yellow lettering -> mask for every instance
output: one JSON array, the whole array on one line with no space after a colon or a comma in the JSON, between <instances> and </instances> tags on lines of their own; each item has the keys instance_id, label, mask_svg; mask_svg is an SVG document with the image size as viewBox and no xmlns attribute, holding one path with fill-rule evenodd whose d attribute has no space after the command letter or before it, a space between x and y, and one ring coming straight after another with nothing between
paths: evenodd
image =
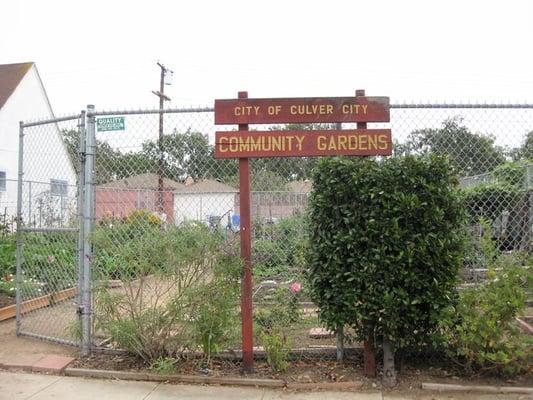
<instances>
[{"instance_id":1,"label":"yellow lettering","mask_svg":"<svg viewBox=\"0 0 533 400\"><path fill-rule=\"evenodd\" d=\"M283 138L282 136L278 136L278 137L273 136L271 139L272 141L272 151L282 151Z\"/></svg>"},{"instance_id":2,"label":"yellow lettering","mask_svg":"<svg viewBox=\"0 0 533 400\"><path fill-rule=\"evenodd\" d=\"M347 137L344 135L339 135L338 138L338 149L340 150L344 150L348 149L346 147Z\"/></svg>"},{"instance_id":3,"label":"yellow lettering","mask_svg":"<svg viewBox=\"0 0 533 400\"><path fill-rule=\"evenodd\" d=\"M363 104L362 106L363 110L363 114L367 114L367 109L368 105Z\"/></svg>"},{"instance_id":4,"label":"yellow lettering","mask_svg":"<svg viewBox=\"0 0 533 400\"><path fill-rule=\"evenodd\" d=\"M261 149L261 143L260 138L256 138L258 139L254 141L254 137L250 137L250 150L253 151L260 151Z\"/></svg>"},{"instance_id":5,"label":"yellow lettering","mask_svg":"<svg viewBox=\"0 0 533 400\"><path fill-rule=\"evenodd\" d=\"M328 114L332 114L333 112L333 105L329 104L327 105L326 106L326 113Z\"/></svg>"},{"instance_id":6,"label":"yellow lettering","mask_svg":"<svg viewBox=\"0 0 533 400\"><path fill-rule=\"evenodd\" d=\"M349 135L348 140L348 149L351 150L356 150L358 147L358 143L357 136L355 135Z\"/></svg>"},{"instance_id":7,"label":"yellow lettering","mask_svg":"<svg viewBox=\"0 0 533 400\"><path fill-rule=\"evenodd\" d=\"M249 151L249 137L246 141L242 141L242 139L239 144L239 148L240 152L247 151Z\"/></svg>"},{"instance_id":8,"label":"yellow lettering","mask_svg":"<svg viewBox=\"0 0 533 400\"><path fill-rule=\"evenodd\" d=\"M241 112L241 108L239 107L235 107L234 110L234 114L235 116L239 116L242 115Z\"/></svg>"},{"instance_id":9,"label":"yellow lettering","mask_svg":"<svg viewBox=\"0 0 533 400\"><path fill-rule=\"evenodd\" d=\"M227 147L228 138L226 137L221 137L219 143L219 151L223 153L228 151ZM226 145L223 144L226 143Z\"/></svg>"},{"instance_id":10,"label":"yellow lettering","mask_svg":"<svg viewBox=\"0 0 533 400\"><path fill-rule=\"evenodd\" d=\"M320 150L326 150L326 136L317 136L317 149Z\"/></svg>"},{"instance_id":11,"label":"yellow lettering","mask_svg":"<svg viewBox=\"0 0 533 400\"><path fill-rule=\"evenodd\" d=\"M331 135L329 143L328 150L337 150L336 142L335 141L335 137Z\"/></svg>"},{"instance_id":12,"label":"yellow lettering","mask_svg":"<svg viewBox=\"0 0 533 400\"><path fill-rule=\"evenodd\" d=\"M369 144L369 148L370 150L379 148L378 147L377 142L377 137L375 136L369 136L368 139Z\"/></svg>"},{"instance_id":13,"label":"yellow lettering","mask_svg":"<svg viewBox=\"0 0 533 400\"><path fill-rule=\"evenodd\" d=\"M305 136L296 136L297 144L298 150L301 151L303 146L303 143Z\"/></svg>"},{"instance_id":14,"label":"yellow lettering","mask_svg":"<svg viewBox=\"0 0 533 400\"><path fill-rule=\"evenodd\" d=\"M230 152L237 152L239 149L239 139L236 137L234 136L229 138L229 148Z\"/></svg>"},{"instance_id":15,"label":"yellow lettering","mask_svg":"<svg viewBox=\"0 0 533 400\"><path fill-rule=\"evenodd\" d=\"M289 136L285 137L287 138L287 146L289 151L292 151L292 142L294 138L294 136Z\"/></svg>"},{"instance_id":16,"label":"yellow lettering","mask_svg":"<svg viewBox=\"0 0 533 400\"><path fill-rule=\"evenodd\" d=\"M360 135L359 138L359 146L360 150L368 150L367 143L368 145L368 135Z\"/></svg>"},{"instance_id":17,"label":"yellow lettering","mask_svg":"<svg viewBox=\"0 0 533 400\"><path fill-rule=\"evenodd\" d=\"M290 113L293 115L297 114L297 106L295 105L291 105L290 108Z\"/></svg>"},{"instance_id":18,"label":"yellow lettering","mask_svg":"<svg viewBox=\"0 0 533 400\"><path fill-rule=\"evenodd\" d=\"M381 150L385 150L388 149L389 145L389 143L387 135L381 134L382 135L378 135L378 140L379 146L377 147Z\"/></svg>"},{"instance_id":19,"label":"yellow lettering","mask_svg":"<svg viewBox=\"0 0 533 400\"><path fill-rule=\"evenodd\" d=\"M342 113L345 114L349 114L349 105L347 104L343 104L342 107Z\"/></svg>"},{"instance_id":20,"label":"yellow lettering","mask_svg":"<svg viewBox=\"0 0 533 400\"><path fill-rule=\"evenodd\" d=\"M258 111L259 113L260 106L254 106L255 115L258 115Z\"/></svg>"},{"instance_id":21,"label":"yellow lettering","mask_svg":"<svg viewBox=\"0 0 533 400\"><path fill-rule=\"evenodd\" d=\"M270 139L267 137L263 137L265 136L261 137L262 141L262 150L265 151L271 151L271 141L266 139ZM268 143L268 146L266 146L266 143Z\"/></svg>"}]
</instances>

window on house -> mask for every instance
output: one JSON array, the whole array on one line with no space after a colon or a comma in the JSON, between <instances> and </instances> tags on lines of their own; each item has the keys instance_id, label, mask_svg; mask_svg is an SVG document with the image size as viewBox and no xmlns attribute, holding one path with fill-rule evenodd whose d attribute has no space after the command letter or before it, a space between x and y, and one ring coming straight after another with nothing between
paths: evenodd
<instances>
[{"instance_id":1,"label":"window on house","mask_svg":"<svg viewBox=\"0 0 533 400\"><path fill-rule=\"evenodd\" d=\"M60 196L67 196L68 192L68 182L64 180L52 179L50 181L50 191L51 195Z\"/></svg>"},{"instance_id":2,"label":"window on house","mask_svg":"<svg viewBox=\"0 0 533 400\"><path fill-rule=\"evenodd\" d=\"M7 180L6 179L6 172L4 171L0 171L0 192L2 191L6 191Z\"/></svg>"}]
</instances>

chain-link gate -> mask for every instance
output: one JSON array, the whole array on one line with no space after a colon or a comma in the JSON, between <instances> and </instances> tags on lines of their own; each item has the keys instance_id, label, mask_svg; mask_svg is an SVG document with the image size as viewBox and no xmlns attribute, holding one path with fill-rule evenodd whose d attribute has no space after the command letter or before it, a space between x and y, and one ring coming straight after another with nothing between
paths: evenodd
<instances>
[{"instance_id":1,"label":"chain-link gate","mask_svg":"<svg viewBox=\"0 0 533 400\"><path fill-rule=\"evenodd\" d=\"M80 338L77 301L79 279L79 211L78 207L80 167L78 149L81 125L81 114L67 117L20 125L18 198L17 205L17 333L62 343L78 344Z\"/></svg>"},{"instance_id":2,"label":"chain-link gate","mask_svg":"<svg viewBox=\"0 0 533 400\"><path fill-rule=\"evenodd\" d=\"M80 170L78 116L49 123L23 125L24 137L22 188L20 201L22 241L20 300L47 298L47 305L30 312L20 306L19 332L45 338L78 343L82 333L75 296L68 297L62 293L77 293L78 273L92 267L93 309L93 346L109 345L110 332L100 321L107 311L99 302L102 285L113 289L106 294L129 297L139 307L159 306L167 301L166 287L161 287L153 280L125 287L123 281L131 280L140 268L147 268L153 276L153 266L164 266L173 262L153 250L177 228L195 222L224 238L222 251L238 251L239 213L238 161L214 159L214 116L212 108L190 109L103 112L88 110L88 126L93 124L95 157L90 192L94 193L92 208L85 204L85 246L78 245L79 225L76 182ZM394 143L394 155L434 153L449 156L460 177L459 185L464 189L473 241L488 229L494 242L502 251L532 251L533 199L533 105L485 105L406 104L391 106L391 124L372 124L368 127L391 127ZM312 168L318 160L311 158L268 158L251 160L254 290L254 304L256 308L275 300L277 291L294 283L303 283L306 260L305 210L312 185ZM309 340L308 328L319 326L314 306L305 299L305 284L301 301L306 323L291 330L293 347L335 342ZM72 164L70 176L51 176L39 183L33 174L46 166L57 172L63 168L51 141L39 141L53 133L62 137ZM482 257L476 259L474 251L465 261L466 279L477 278L485 268ZM119 130L107 130L108 122L99 124L98 119L115 118L124 122ZM334 128L329 126L303 125L301 129ZM79 260L79 249L93 252ZM355 128L355 124L342 124L343 129Z\"/></svg>"}]
</instances>

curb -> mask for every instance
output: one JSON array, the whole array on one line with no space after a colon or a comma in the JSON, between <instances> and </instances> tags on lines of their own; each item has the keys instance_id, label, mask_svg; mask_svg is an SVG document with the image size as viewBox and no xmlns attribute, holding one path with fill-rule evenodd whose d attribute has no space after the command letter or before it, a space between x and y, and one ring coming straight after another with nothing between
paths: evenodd
<instances>
[{"instance_id":1,"label":"curb","mask_svg":"<svg viewBox=\"0 0 533 400\"><path fill-rule=\"evenodd\" d=\"M175 374L169 375L164 375L140 372L110 371L87 369L69 368L64 369L64 376L76 377L129 380L142 381L168 382L181 383L205 384L216 385L231 385L251 387L284 388L286 384L285 380L268 379L217 377L202 376L180 375Z\"/></svg>"},{"instance_id":2,"label":"curb","mask_svg":"<svg viewBox=\"0 0 533 400\"><path fill-rule=\"evenodd\" d=\"M300 383L286 383L286 389L290 391L304 391L308 392L313 391L354 391L361 390L363 383L358 381L345 381L341 382L332 382Z\"/></svg>"},{"instance_id":3,"label":"curb","mask_svg":"<svg viewBox=\"0 0 533 400\"><path fill-rule=\"evenodd\" d=\"M438 391L457 392L465 392L488 393L508 393L529 394L533 394L533 387L523 387L501 386L475 385L462 385L456 384L434 383L422 383L421 388L424 390Z\"/></svg>"},{"instance_id":4,"label":"curb","mask_svg":"<svg viewBox=\"0 0 533 400\"><path fill-rule=\"evenodd\" d=\"M301 383L288 383L284 380L278 379L243 378L227 377L218 377L183 375L176 374L168 375L164 375L141 372L134 372L106 370L83 369L77 368L66 368L64 371L64 376L103 379L163 382L233 386L287 389L293 391L318 391L322 390L335 391L354 391L362 389L363 383L358 381Z\"/></svg>"}]
</instances>

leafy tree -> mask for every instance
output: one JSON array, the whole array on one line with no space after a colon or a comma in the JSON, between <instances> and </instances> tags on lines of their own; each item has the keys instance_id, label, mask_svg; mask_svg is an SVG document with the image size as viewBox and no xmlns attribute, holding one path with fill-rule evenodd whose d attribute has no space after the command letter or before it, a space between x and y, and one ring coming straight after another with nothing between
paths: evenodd
<instances>
[{"instance_id":1,"label":"leafy tree","mask_svg":"<svg viewBox=\"0 0 533 400\"><path fill-rule=\"evenodd\" d=\"M237 170L235 160L216 160L214 157L214 147L209 144L207 135L201 133L188 130L183 134L175 130L172 134L164 136L163 142L165 171L165 176L175 180L182 180L189 176L196 180L204 178L220 179L226 176L235 174ZM142 153L149 159L157 165L160 153L158 143L153 141L148 141L143 144L143 149Z\"/></svg>"},{"instance_id":2,"label":"leafy tree","mask_svg":"<svg viewBox=\"0 0 533 400\"><path fill-rule=\"evenodd\" d=\"M207 137L199 132L194 132L188 131L182 134L175 130L172 134L164 136L163 140L164 158L166 176L172 179L179 180L184 180L188 175L196 180L204 175L206 171L210 169L212 161L212 154L209 146ZM158 143L155 141L148 141L143 144L143 152L147 157L155 162L159 161L160 152Z\"/></svg>"},{"instance_id":3,"label":"leafy tree","mask_svg":"<svg viewBox=\"0 0 533 400\"><path fill-rule=\"evenodd\" d=\"M523 143L521 147L514 149L511 153L513 160L529 160L533 161L533 131L530 131L526 136Z\"/></svg>"},{"instance_id":4,"label":"leafy tree","mask_svg":"<svg viewBox=\"0 0 533 400\"><path fill-rule=\"evenodd\" d=\"M157 164L143 153L137 153L133 152L125 153L115 150L107 143L103 141L97 140L96 145L95 176L95 183L100 184L147 172L157 172ZM62 136L65 144L71 161L77 174L79 171L80 166L79 145L79 133L74 130L62 130Z\"/></svg>"},{"instance_id":5,"label":"leafy tree","mask_svg":"<svg viewBox=\"0 0 533 400\"><path fill-rule=\"evenodd\" d=\"M456 117L444 121L442 127L438 129L424 129L412 132L404 144L398 144L395 151L395 155L410 154L434 154L447 156L461 176L466 176L476 175L492 171L497 166L505 162L504 151L494 145L494 138L471 132L466 126L462 125L462 118Z\"/></svg>"}]
</instances>

